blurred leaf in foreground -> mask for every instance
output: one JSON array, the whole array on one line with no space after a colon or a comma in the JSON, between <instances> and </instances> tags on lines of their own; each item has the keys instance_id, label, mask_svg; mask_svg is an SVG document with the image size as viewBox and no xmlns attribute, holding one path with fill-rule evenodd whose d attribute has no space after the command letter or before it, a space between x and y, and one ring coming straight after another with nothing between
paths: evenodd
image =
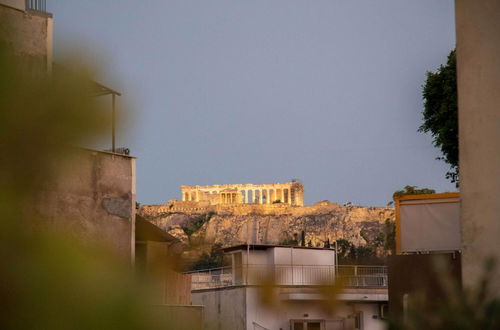
<instances>
[{"instance_id":1,"label":"blurred leaf in foreground","mask_svg":"<svg viewBox=\"0 0 500 330\"><path fill-rule=\"evenodd\" d=\"M493 330L500 329L500 299L487 293L492 291L489 288L493 281L498 281L493 276L496 265L495 260L490 258L486 260L482 278L475 288L463 289L452 280L447 271L442 264L435 264L436 269L440 275L441 284L446 294L445 303L440 304L435 308L429 308L428 303L424 297L416 295L409 299L407 314L403 320L399 320L393 319L389 320L389 330L418 330L422 329L433 330Z\"/></svg>"},{"instance_id":2,"label":"blurred leaf in foreground","mask_svg":"<svg viewBox=\"0 0 500 330\"><path fill-rule=\"evenodd\" d=\"M85 140L99 135L108 125L105 112L91 96L93 87L88 69L72 67L75 75L61 74L53 71L52 75L27 69L26 60L11 56L4 47L0 47L0 197L0 302L0 328L8 329L159 329L160 325L151 316L148 298L141 292L147 292L135 282L131 268L118 263L107 251L95 246L83 246L77 241L68 239L61 228L53 228L41 218L34 218L30 212L36 195L48 180L65 178L60 168L53 166L55 158L59 162L71 148Z\"/></svg>"}]
</instances>

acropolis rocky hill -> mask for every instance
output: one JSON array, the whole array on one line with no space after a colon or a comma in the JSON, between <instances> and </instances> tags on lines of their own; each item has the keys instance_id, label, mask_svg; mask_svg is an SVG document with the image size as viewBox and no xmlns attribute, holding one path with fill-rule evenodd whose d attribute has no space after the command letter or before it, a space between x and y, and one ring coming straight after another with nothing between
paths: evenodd
<instances>
[{"instance_id":1,"label":"acropolis rocky hill","mask_svg":"<svg viewBox=\"0 0 500 330\"><path fill-rule=\"evenodd\" d=\"M327 241L332 242L338 239L345 239L357 246L368 246L377 247L386 227L386 220L394 221L394 209L389 207L365 207L349 205L342 206L328 201L318 202L311 206L294 205L302 197L303 187L298 185L292 186L288 193L288 204L278 199L267 202L265 196L283 196L283 192L287 192L286 184L279 184L279 190L272 191L269 185L259 185L261 191L253 190L253 196L257 196L256 200L249 200L236 186L216 189L212 189L213 186L203 186L204 190L212 192L205 200L199 197L204 195L194 186L183 186L182 191L183 201L172 200L163 205L142 205L139 210L140 215L186 243L207 244L219 243L224 246L246 243L279 244L300 238L303 230L305 234L305 241L312 246L324 246ZM236 198L227 197L229 192L235 193Z\"/></svg>"}]
</instances>

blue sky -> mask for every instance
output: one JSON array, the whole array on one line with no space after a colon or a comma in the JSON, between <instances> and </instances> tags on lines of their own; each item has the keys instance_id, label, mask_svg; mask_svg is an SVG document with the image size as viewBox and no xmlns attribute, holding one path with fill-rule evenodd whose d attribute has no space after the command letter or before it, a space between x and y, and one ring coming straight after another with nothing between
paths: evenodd
<instances>
[{"instance_id":1,"label":"blue sky","mask_svg":"<svg viewBox=\"0 0 500 330\"><path fill-rule=\"evenodd\" d=\"M301 179L305 186L305 199L307 204L326 199L337 202L349 201L359 205L386 205L394 191L408 185L433 188L439 191L454 191L455 187L444 178L448 166L435 158L441 154L431 143L431 137L417 132L421 119L422 100L421 89L427 71L436 69L455 45L454 8L452 0L381 0L377 1L305 0L145 1L48 0L47 8L54 14L55 53L77 52L100 65L100 81L123 92L118 105L130 112L129 121L118 128L118 144L129 147L137 159L137 181L138 201L144 204L159 203L180 197L180 184L267 183Z\"/></svg>"}]
</instances>

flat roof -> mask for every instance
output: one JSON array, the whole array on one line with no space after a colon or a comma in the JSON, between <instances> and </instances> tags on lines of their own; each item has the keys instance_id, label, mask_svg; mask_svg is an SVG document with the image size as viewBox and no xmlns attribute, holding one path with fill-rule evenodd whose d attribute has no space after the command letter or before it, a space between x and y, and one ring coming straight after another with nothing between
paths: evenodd
<instances>
[{"instance_id":1,"label":"flat roof","mask_svg":"<svg viewBox=\"0 0 500 330\"><path fill-rule=\"evenodd\" d=\"M261 244L239 244L241 245L230 246L232 247L227 247L222 250L225 252L230 252L238 250L244 250L248 249L253 250L266 250L266 249L278 247L283 248L303 249L318 250L326 250L335 251L335 249L333 248L325 248L313 247L299 246L283 245Z\"/></svg>"},{"instance_id":2,"label":"flat roof","mask_svg":"<svg viewBox=\"0 0 500 330\"><path fill-rule=\"evenodd\" d=\"M149 241L170 242L179 243L180 240L169 234L165 231L152 223L148 221L139 215L136 215L136 241Z\"/></svg>"},{"instance_id":3,"label":"flat roof","mask_svg":"<svg viewBox=\"0 0 500 330\"><path fill-rule=\"evenodd\" d=\"M95 152L112 155L116 156L120 156L128 158L136 159L136 157L134 156L124 154L110 151L108 150L103 150L95 149L84 147L79 147L77 146L76 148L81 150L91 152Z\"/></svg>"}]
</instances>

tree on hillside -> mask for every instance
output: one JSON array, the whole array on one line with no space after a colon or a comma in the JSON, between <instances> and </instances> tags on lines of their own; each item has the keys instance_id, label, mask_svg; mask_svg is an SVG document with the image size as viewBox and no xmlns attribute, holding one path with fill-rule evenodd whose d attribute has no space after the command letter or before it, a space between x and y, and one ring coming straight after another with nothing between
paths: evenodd
<instances>
[{"instance_id":1,"label":"tree on hillside","mask_svg":"<svg viewBox=\"0 0 500 330\"><path fill-rule=\"evenodd\" d=\"M438 158L443 160L451 166L450 171L446 173L446 178L455 183L458 188L459 178L458 155L458 117L457 94L456 63L456 51L452 50L448 56L446 65L441 65L436 72L427 72L427 79L423 88L424 107L423 114L423 122L418 131L431 134L433 138L433 144L441 149L443 156Z\"/></svg>"},{"instance_id":2,"label":"tree on hillside","mask_svg":"<svg viewBox=\"0 0 500 330\"><path fill-rule=\"evenodd\" d=\"M396 250L395 236L395 221L392 220L388 218L385 221L383 236L384 240L383 239L383 244L384 250L388 252L390 254L395 254Z\"/></svg>"},{"instance_id":3,"label":"tree on hillside","mask_svg":"<svg viewBox=\"0 0 500 330\"><path fill-rule=\"evenodd\" d=\"M210 253L204 252L194 264L189 268L192 270L196 270L209 269L223 267L229 265L229 262L226 257L223 251L221 243L215 243L211 248Z\"/></svg>"}]
</instances>

